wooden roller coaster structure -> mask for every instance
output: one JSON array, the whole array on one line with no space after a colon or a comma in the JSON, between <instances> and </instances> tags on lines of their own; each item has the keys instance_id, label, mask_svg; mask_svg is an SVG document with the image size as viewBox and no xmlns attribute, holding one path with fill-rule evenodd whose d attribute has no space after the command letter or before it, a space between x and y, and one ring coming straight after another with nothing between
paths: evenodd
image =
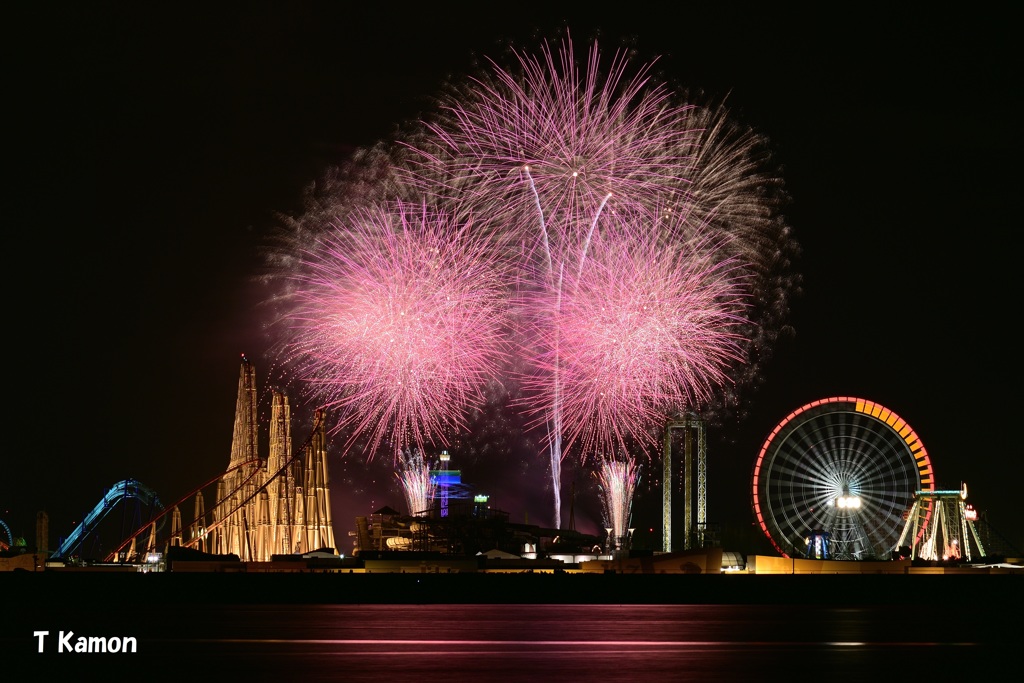
<instances>
[{"instance_id":1,"label":"wooden roller coaster structure","mask_svg":"<svg viewBox=\"0 0 1024 683\"><path fill-rule=\"evenodd\" d=\"M243 355L239 383L231 456L227 469L181 497L171 506L163 507L148 488L132 479L115 485L52 557L62 559L70 557L112 508L125 500L142 497L162 510L125 537L118 546L104 557L106 562L137 562L148 553L157 552L168 546L178 546L218 555L235 555L242 561L266 561L276 554L304 553L323 548L335 548L326 460L326 434L324 409L315 411L311 432L297 452L292 449L290 408L286 393L273 390L268 457L258 456L255 367ZM194 515L189 525L182 526L180 508L188 499L194 499ZM204 491L216 486L215 504L206 510ZM159 538L168 514L172 516L169 535Z\"/></svg>"}]
</instances>

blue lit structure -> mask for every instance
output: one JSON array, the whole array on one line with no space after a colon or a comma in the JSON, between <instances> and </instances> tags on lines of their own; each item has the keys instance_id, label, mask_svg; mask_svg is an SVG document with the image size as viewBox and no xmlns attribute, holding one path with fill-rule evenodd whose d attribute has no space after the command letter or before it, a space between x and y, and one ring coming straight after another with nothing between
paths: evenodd
<instances>
[{"instance_id":1,"label":"blue lit structure","mask_svg":"<svg viewBox=\"0 0 1024 683\"><path fill-rule=\"evenodd\" d=\"M53 555L54 558L67 558L77 553L85 539L89 536L115 507L123 501L134 500L144 504L152 510L156 509L163 510L164 508L156 493L140 482L133 479L127 479L119 482L110 488L95 507L60 545Z\"/></svg>"},{"instance_id":2,"label":"blue lit structure","mask_svg":"<svg viewBox=\"0 0 1024 683\"><path fill-rule=\"evenodd\" d=\"M0 520L0 529L4 530L8 539L6 544L0 539L0 548L6 547L10 547L14 545L14 539L11 531L7 524L2 520Z\"/></svg>"},{"instance_id":3,"label":"blue lit structure","mask_svg":"<svg viewBox=\"0 0 1024 683\"><path fill-rule=\"evenodd\" d=\"M447 518L451 512L450 501L454 499L459 500L470 498L469 487L462 482L460 469L449 469L450 455L445 449L439 456L439 468L430 470L430 479L434 489L434 500L439 502L434 508L434 515L443 518ZM464 509L456 514L463 514L469 511Z\"/></svg>"},{"instance_id":4,"label":"blue lit structure","mask_svg":"<svg viewBox=\"0 0 1024 683\"><path fill-rule=\"evenodd\" d=\"M815 531L808 537L807 542L806 556L811 559L830 559L830 552L829 548L830 534L822 531Z\"/></svg>"},{"instance_id":5,"label":"blue lit structure","mask_svg":"<svg viewBox=\"0 0 1024 683\"><path fill-rule=\"evenodd\" d=\"M447 517L449 510L449 499L452 487L461 487L461 470L448 470L448 463L450 460L450 456L446 449L438 456L441 464L441 469L431 471L431 481L435 488L435 497L441 500L440 510L440 517Z\"/></svg>"}]
</instances>

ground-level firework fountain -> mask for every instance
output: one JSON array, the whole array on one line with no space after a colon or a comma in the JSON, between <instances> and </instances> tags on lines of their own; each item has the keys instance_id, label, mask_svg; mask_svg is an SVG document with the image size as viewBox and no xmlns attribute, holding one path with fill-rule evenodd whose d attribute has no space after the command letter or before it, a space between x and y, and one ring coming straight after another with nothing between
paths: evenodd
<instances>
[{"instance_id":1,"label":"ground-level firework fountain","mask_svg":"<svg viewBox=\"0 0 1024 683\"><path fill-rule=\"evenodd\" d=\"M401 485L406 502L409 516L415 516L425 515L432 504L436 487L435 480L431 475L431 469L429 463L418 448L413 447L403 452L399 465L399 472L395 474Z\"/></svg>"},{"instance_id":2,"label":"ground-level firework fountain","mask_svg":"<svg viewBox=\"0 0 1024 683\"><path fill-rule=\"evenodd\" d=\"M603 457L596 474L602 496L603 509L608 541L609 550L629 549L632 532L630 527L632 518L632 502L640 476L640 470L633 458L628 456L620 460Z\"/></svg>"}]
</instances>

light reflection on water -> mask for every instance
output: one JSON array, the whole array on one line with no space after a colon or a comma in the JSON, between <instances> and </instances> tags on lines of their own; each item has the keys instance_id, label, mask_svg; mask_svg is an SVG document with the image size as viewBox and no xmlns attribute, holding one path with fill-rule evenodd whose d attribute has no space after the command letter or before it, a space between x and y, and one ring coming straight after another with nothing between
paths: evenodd
<instances>
[{"instance_id":1,"label":"light reflection on water","mask_svg":"<svg viewBox=\"0 0 1024 683\"><path fill-rule=\"evenodd\" d=\"M448 681L475 678L486 681L598 680L603 681L692 680L694 676L713 676L718 680L807 675L842 681L923 668L942 672L942 678L975 672L975 667L988 661L1001 643L1000 631L969 618L950 623L939 608L909 613L907 608L731 605L169 605L150 615L109 612L89 617L48 615L46 627L80 629L84 633L117 630L138 636L140 652L132 657L132 666L176 663L175 672L194 671L201 681L217 672L247 673L259 680L294 680L299 676L316 675L343 681ZM76 666L99 663L94 659L76 659ZM112 655L102 656L108 666Z\"/></svg>"}]
</instances>

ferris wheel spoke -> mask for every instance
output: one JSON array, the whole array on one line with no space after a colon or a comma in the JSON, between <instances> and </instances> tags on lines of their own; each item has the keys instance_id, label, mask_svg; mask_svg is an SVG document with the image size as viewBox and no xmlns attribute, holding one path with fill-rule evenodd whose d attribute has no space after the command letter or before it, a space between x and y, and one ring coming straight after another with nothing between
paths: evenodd
<instances>
[{"instance_id":1,"label":"ferris wheel spoke","mask_svg":"<svg viewBox=\"0 0 1024 683\"><path fill-rule=\"evenodd\" d=\"M776 460L781 475L788 476L794 480L809 482L821 482L827 480L834 475L835 465L828 457L827 452L816 447L800 454L792 453L784 454Z\"/></svg>"}]
</instances>

